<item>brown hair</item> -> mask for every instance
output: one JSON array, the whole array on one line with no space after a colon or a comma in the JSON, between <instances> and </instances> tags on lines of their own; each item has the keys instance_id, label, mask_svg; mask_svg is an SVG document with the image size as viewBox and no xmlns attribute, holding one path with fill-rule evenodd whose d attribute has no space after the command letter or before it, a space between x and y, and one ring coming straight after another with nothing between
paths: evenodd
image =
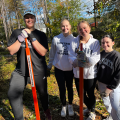
<instances>
[{"instance_id":1,"label":"brown hair","mask_svg":"<svg viewBox=\"0 0 120 120\"><path fill-rule=\"evenodd\" d=\"M80 21L78 24L77 29L78 27L81 23L85 23L86 24L91 28L90 24L86 21L82 20L84 21ZM80 36L80 40L84 37Z\"/></svg>"},{"instance_id":2,"label":"brown hair","mask_svg":"<svg viewBox=\"0 0 120 120\"><path fill-rule=\"evenodd\" d=\"M114 41L114 37L110 34L107 34L103 36L102 39L106 37L110 38L113 42Z\"/></svg>"},{"instance_id":3,"label":"brown hair","mask_svg":"<svg viewBox=\"0 0 120 120\"><path fill-rule=\"evenodd\" d=\"M65 19L63 19L60 24L60 27L62 25L63 21L68 21L70 25L71 25L69 20ZM72 33L70 28L69 35Z\"/></svg>"}]
</instances>

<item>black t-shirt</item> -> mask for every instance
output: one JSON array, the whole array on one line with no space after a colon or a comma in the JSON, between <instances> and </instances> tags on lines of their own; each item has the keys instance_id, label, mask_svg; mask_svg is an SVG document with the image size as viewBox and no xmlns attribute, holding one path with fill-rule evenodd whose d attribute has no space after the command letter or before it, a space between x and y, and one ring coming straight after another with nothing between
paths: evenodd
<instances>
[{"instance_id":1,"label":"black t-shirt","mask_svg":"<svg viewBox=\"0 0 120 120\"><path fill-rule=\"evenodd\" d=\"M46 70L47 65L46 67L46 65L45 56L41 56L41 55L37 53L37 51L33 48L32 44L28 39L28 46L30 49L30 51L32 62L33 67L34 75L37 75L41 73L39 72L45 72ZM21 45L21 46L17 53L17 64L15 70L17 72L23 76L29 76L29 74L27 62L25 47L26 47L26 46L24 41ZM32 33L37 40L44 48L48 49L48 45L47 38L44 32L38 31L40 30L34 29L36 30L32 31ZM18 35L21 33L22 29L17 29L13 31L9 41L8 42L7 46L9 47L10 46L14 43L15 43L18 38Z\"/></svg>"},{"instance_id":2,"label":"black t-shirt","mask_svg":"<svg viewBox=\"0 0 120 120\"><path fill-rule=\"evenodd\" d=\"M108 52L108 53L104 51L101 52L101 58L97 65L98 72L97 75L98 81L103 82L101 83L107 84L107 88L112 89L114 89L119 85L120 81L120 53L114 50L112 52Z\"/></svg>"}]
</instances>

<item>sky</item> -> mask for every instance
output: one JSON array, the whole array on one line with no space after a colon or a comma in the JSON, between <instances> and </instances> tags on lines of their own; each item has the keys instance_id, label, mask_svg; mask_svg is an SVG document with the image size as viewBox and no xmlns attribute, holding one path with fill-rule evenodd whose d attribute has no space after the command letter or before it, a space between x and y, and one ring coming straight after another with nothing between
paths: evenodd
<instances>
[{"instance_id":1,"label":"sky","mask_svg":"<svg viewBox=\"0 0 120 120\"><path fill-rule=\"evenodd\" d=\"M85 18L89 18L94 17L94 14L89 14L91 15L87 14L86 10L87 11L89 11L89 12L93 10L94 9L94 5L93 7L94 3L93 0L81 0L82 4L83 5L87 5L83 11L81 11L83 17ZM95 0L96 3L98 0Z\"/></svg>"},{"instance_id":2,"label":"sky","mask_svg":"<svg viewBox=\"0 0 120 120\"><path fill-rule=\"evenodd\" d=\"M87 14L86 10L87 11L92 11L94 9L94 5L93 7L94 3L93 0L81 0L82 4L82 6L87 5L84 9L84 10L81 11L82 15L82 17L87 18L95 17L94 16L94 14ZM24 5L25 4L25 0L23 0ZM95 0L96 3L98 0ZM40 17L39 14L38 16Z\"/></svg>"}]
</instances>

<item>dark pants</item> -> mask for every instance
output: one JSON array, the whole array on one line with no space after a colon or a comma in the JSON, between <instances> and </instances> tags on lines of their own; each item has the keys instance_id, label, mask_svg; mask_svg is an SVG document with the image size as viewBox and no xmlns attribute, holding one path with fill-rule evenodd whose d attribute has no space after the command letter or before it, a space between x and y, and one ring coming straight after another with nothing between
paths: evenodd
<instances>
[{"instance_id":1,"label":"dark pants","mask_svg":"<svg viewBox=\"0 0 120 120\"><path fill-rule=\"evenodd\" d=\"M95 99L94 91L97 79L84 79L84 102L88 109L92 112L96 111L94 110L96 102L96 97ZM78 93L79 96L79 79L77 78L75 78L75 82Z\"/></svg>"},{"instance_id":2,"label":"dark pants","mask_svg":"<svg viewBox=\"0 0 120 120\"><path fill-rule=\"evenodd\" d=\"M8 97L13 111L14 117L15 115L15 120L24 120L23 115L23 101L22 96L23 98L23 92L28 82L29 78L30 77L24 77L19 74L18 73L14 71L11 76L11 79L9 88L8 93ZM48 108L48 100L47 85L47 80L45 76L44 78L44 74L40 73L38 76L34 76L35 80L36 89L38 92L41 100L42 106L45 112ZM31 92L31 96L32 98L32 94Z\"/></svg>"},{"instance_id":3,"label":"dark pants","mask_svg":"<svg viewBox=\"0 0 120 120\"><path fill-rule=\"evenodd\" d=\"M73 98L73 71L63 71L59 69L55 68L55 76L59 87L60 97L62 104L64 107L66 104L66 86L68 91L68 96L69 104L72 104Z\"/></svg>"}]
</instances>

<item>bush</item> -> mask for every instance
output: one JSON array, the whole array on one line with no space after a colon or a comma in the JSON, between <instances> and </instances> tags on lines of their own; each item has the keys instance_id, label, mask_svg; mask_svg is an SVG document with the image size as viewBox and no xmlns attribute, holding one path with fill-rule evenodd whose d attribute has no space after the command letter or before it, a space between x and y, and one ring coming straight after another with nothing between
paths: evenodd
<instances>
[{"instance_id":1,"label":"bush","mask_svg":"<svg viewBox=\"0 0 120 120\"><path fill-rule=\"evenodd\" d=\"M15 63L13 62L9 62L7 57L6 59L3 55L0 59L0 74L1 72L0 76L0 80L2 80L9 79L12 72L15 68Z\"/></svg>"}]
</instances>

